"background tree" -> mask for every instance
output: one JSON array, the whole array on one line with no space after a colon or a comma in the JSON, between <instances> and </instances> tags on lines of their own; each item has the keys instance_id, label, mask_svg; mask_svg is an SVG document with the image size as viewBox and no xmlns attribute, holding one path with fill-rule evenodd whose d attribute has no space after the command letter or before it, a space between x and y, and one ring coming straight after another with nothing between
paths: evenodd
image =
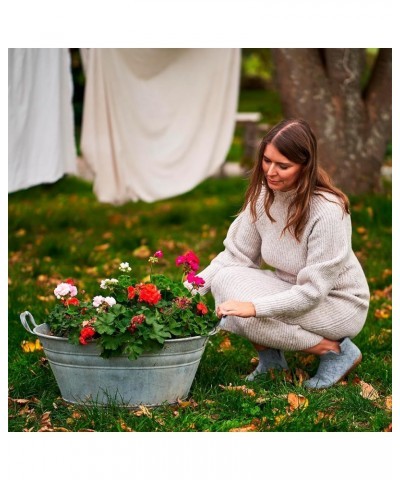
<instances>
[{"instance_id":1,"label":"background tree","mask_svg":"<svg viewBox=\"0 0 400 480\"><path fill-rule=\"evenodd\" d=\"M271 49L277 84L285 117L301 117L310 122L318 138L321 163L338 185L348 193L357 194L376 190L380 184L380 174L388 143L391 139L391 128L392 54L391 49L379 49L371 66L368 65L366 49Z\"/></svg>"}]
</instances>

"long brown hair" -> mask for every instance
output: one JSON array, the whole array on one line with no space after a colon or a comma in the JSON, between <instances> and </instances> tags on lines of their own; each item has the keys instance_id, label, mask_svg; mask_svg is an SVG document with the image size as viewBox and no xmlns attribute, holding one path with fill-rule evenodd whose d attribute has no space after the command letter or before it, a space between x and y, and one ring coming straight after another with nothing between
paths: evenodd
<instances>
[{"instance_id":1,"label":"long brown hair","mask_svg":"<svg viewBox=\"0 0 400 480\"><path fill-rule=\"evenodd\" d=\"M269 212L274 199L274 191L268 186L262 166L265 149L268 144L272 144L280 153L293 163L303 165L297 184L293 198L288 208L287 222L282 234L288 229L299 242L309 216L310 202L313 195L320 195L324 192L332 193L338 198L338 202L346 213L350 213L348 198L343 192L334 186L329 176L318 164L317 147L317 142L314 134L307 122L302 119L286 119L270 129L260 143L257 161L252 171L249 185L246 192L243 211L250 202L250 209L254 222L257 218L256 203L264 185L266 189L265 211L270 220L276 222Z\"/></svg>"}]
</instances>

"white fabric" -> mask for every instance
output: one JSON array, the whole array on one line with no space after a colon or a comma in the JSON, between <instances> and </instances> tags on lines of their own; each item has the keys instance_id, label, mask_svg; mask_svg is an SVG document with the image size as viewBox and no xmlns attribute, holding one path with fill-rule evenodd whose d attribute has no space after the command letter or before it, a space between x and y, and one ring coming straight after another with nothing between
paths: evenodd
<instances>
[{"instance_id":1,"label":"white fabric","mask_svg":"<svg viewBox=\"0 0 400 480\"><path fill-rule=\"evenodd\" d=\"M218 170L224 161L233 137L240 79L240 49L91 49L84 52L86 79L81 148L84 163L91 171L95 193L100 201L117 204L130 200L142 200L150 202L160 199L172 197L190 190Z\"/></svg>"},{"instance_id":2,"label":"white fabric","mask_svg":"<svg viewBox=\"0 0 400 480\"><path fill-rule=\"evenodd\" d=\"M8 64L8 93L9 97L8 114L9 125L8 140L9 147L8 180L8 191L12 192L44 183L51 183L57 181L66 173L76 173L76 153L74 137L74 125L72 99L73 88L70 67L70 57L68 49L19 49L9 49Z\"/></svg>"}]
</instances>

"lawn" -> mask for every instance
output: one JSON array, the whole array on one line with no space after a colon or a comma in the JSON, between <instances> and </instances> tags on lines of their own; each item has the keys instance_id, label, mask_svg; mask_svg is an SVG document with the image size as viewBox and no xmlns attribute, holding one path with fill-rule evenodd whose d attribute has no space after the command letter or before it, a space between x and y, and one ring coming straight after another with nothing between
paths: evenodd
<instances>
[{"instance_id":1,"label":"lawn","mask_svg":"<svg viewBox=\"0 0 400 480\"><path fill-rule=\"evenodd\" d=\"M240 178L209 178L191 192L175 198L148 204L140 202L114 206L97 202L90 184L72 177L66 177L53 185L43 185L9 195L9 431L106 431L169 432L288 431L374 432L391 430L391 256L391 196L387 193L352 197L353 247L365 270L372 294L371 305L366 325L355 341L363 353L364 360L347 381L327 390L316 392L306 390L302 385L305 378L316 371L317 357L295 352L286 354L291 371L273 375L269 374L250 384L243 379L254 367L255 354L249 342L234 335L221 332L210 338L188 398L175 405L149 409L129 410L113 405L101 408L70 406L62 400L55 380L41 350L24 351L23 341L35 341L20 325L19 314L28 309L39 324L55 303L53 291L58 282L72 276L83 290L91 292L96 290L101 279L108 277L118 262L127 261L145 275L147 266L135 257L135 248L147 245L151 251L163 249L166 259L159 265L160 273L175 275L174 258L188 248L197 252L204 267L220 250L228 227L241 205L247 181Z\"/></svg>"}]
</instances>

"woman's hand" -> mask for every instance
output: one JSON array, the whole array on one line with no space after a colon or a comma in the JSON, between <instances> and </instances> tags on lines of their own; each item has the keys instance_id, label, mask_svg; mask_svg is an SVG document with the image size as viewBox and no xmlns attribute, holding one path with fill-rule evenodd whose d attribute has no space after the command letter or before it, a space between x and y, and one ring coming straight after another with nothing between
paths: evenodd
<instances>
[{"instance_id":1,"label":"woman's hand","mask_svg":"<svg viewBox=\"0 0 400 480\"><path fill-rule=\"evenodd\" d=\"M256 315L255 307L254 307L253 303L249 302L243 302L230 300L225 302L224 302L217 307L216 312L219 318L226 315L233 316L245 317L243 318L251 317Z\"/></svg>"}]
</instances>

